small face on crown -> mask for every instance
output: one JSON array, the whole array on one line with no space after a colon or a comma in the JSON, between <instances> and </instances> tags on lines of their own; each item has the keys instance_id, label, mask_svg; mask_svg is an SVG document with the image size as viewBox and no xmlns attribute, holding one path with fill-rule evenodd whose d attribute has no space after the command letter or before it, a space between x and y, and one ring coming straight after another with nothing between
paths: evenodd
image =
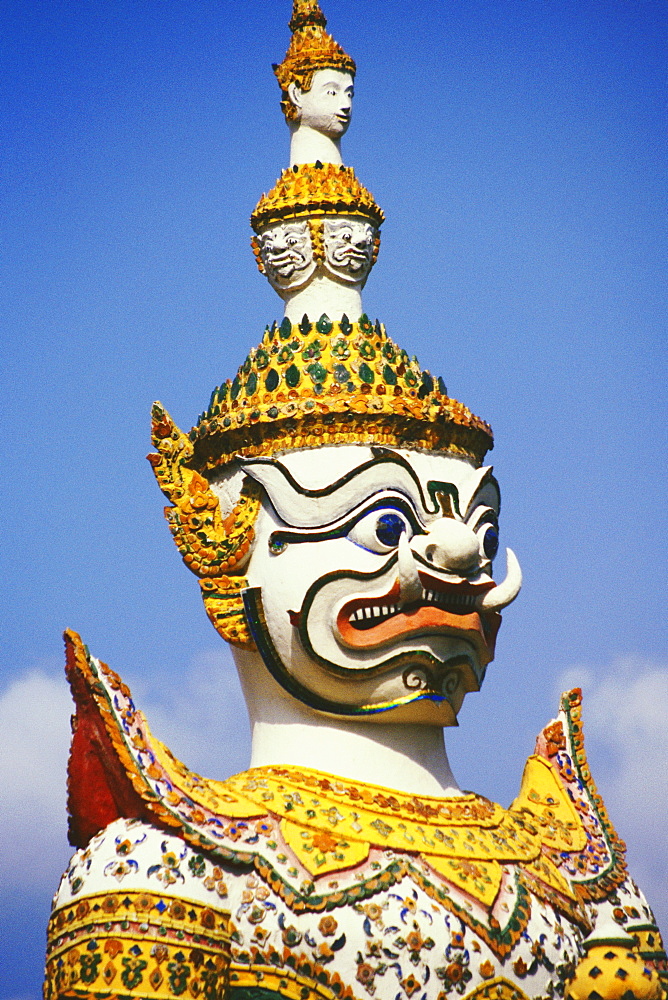
<instances>
[{"instance_id":1,"label":"small face on crown","mask_svg":"<svg viewBox=\"0 0 668 1000\"><path fill-rule=\"evenodd\" d=\"M334 277L349 283L364 283L370 272L374 257L374 250L378 236L378 229L367 220L351 217L338 217L324 220L324 239L325 267Z\"/></svg>"},{"instance_id":2,"label":"small face on crown","mask_svg":"<svg viewBox=\"0 0 668 1000\"><path fill-rule=\"evenodd\" d=\"M335 140L341 138L347 130L351 121L354 84L352 76L348 73L333 69L324 69L314 72L309 90L303 90L294 82L288 85L288 93L289 99L296 112L292 121L299 127L307 127Z\"/></svg>"},{"instance_id":3,"label":"small face on crown","mask_svg":"<svg viewBox=\"0 0 668 1000\"><path fill-rule=\"evenodd\" d=\"M259 235L258 240L259 253L267 278L275 289L280 292L300 287L310 279L316 268L309 226L307 221L289 221L271 226Z\"/></svg>"}]
</instances>

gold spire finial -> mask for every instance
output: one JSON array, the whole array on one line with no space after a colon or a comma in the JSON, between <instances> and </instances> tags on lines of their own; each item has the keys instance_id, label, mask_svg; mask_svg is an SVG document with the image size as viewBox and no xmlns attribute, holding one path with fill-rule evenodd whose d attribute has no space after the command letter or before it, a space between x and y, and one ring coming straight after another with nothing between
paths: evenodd
<instances>
[{"instance_id":1,"label":"gold spire finial","mask_svg":"<svg viewBox=\"0 0 668 1000\"><path fill-rule=\"evenodd\" d=\"M320 7L318 0L293 0L293 11L289 26L292 32L292 38L286 55L282 63L274 64L273 68L282 92L281 106L288 121L294 120L297 112L289 97L288 88L291 83L295 83L303 91L308 91L311 87L314 73L322 69L335 69L354 76L356 72L356 65L354 61L325 29L327 20Z\"/></svg>"},{"instance_id":2,"label":"gold spire finial","mask_svg":"<svg viewBox=\"0 0 668 1000\"><path fill-rule=\"evenodd\" d=\"M293 13L289 25L290 30L294 33L308 25L319 25L324 29L327 24L327 20L319 5L318 0L294 0L293 5Z\"/></svg>"}]
</instances>

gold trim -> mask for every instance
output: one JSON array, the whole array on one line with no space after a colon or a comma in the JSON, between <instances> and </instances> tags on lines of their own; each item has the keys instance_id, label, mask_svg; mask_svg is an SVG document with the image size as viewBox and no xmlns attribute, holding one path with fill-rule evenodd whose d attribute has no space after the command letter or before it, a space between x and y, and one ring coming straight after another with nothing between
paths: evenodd
<instances>
[{"instance_id":1,"label":"gold trim","mask_svg":"<svg viewBox=\"0 0 668 1000\"><path fill-rule=\"evenodd\" d=\"M263 805L267 810L306 830L315 830L341 840L363 843L382 848L455 859L516 862L535 860L541 851L541 840L520 814L514 814L480 797L466 796L447 799L419 799L406 794L356 782L359 798L355 801L337 788L350 788L349 783L307 769L267 767L251 770L229 779L227 785L241 797ZM378 801L395 804L395 808L380 805ZM416 816L416 806L423 808L423 814Z\"/></svg>"},{"instance_id":2,"label":"gold trim","mask_svg":"<svg viewBox=\"0 0 668 1000\"><path fill-rule=\"evenodd\" d=\"M44 1000L55 1000L74 990L98 993L112 991L146 1000L170 1000L188 990L191 996L205 995L212 1000L223 1000L228 994L228 973L230 950L229 913L188 899L149 892L118 891L83 897L55 911L48 924Z\"/></svg>"},{"instance_id":3,"label":"gold trim","mask_svg":"<svg viewBox=\"0 0 668 1000\"><path fill-rule=\"evenodd\" d=\"M555 771L549 762L537 755L532 755L526 761L519 794L510 807L513 811L528 811L540 829L541 842L547 847L566 852L580 851L587 845L587 837L577 813Z\"/></svg>"},{"instance_id":4,"label":"gold trim","mask_svg":"<svg viewBox=\"0 0 668 1000\"><path fill-rule=\"evenodd\" d=\"M322 966L309 962L313 970L313 977L297 973L288 966L279 969L269 966L257 964L247 965L232 963L230 967L230 990L242 988L258 987L274 991L289 1000L353 1000L354 994L349 986L344 986L338 973L331 973ZM320 977L325 982L319 982L316 976Z\"/></svg>"},{"instance_id":5,"label":"gold trim","mask_svg":"<svg viewBox=\"0 0 668 1000\"><path fill-rule=\"evenodd\" d=\"M529 997L515 984L503 977L496 977L481 984L463 997L463 1000L529 1000Z\"/></svg>"},{"instance_id":6,"label":"gold trim","mask_svg":"<svg viewBox=\"0 0 668 1000\"><path fill-rule=\"evenodd\" d=\"M251 215L251 225L256 235L277 222L303 218L313 219L325 216L359 216L372 222L378 229L385 220L384 214L372 195L357 178L353 168L335 164L318 162L314 164L302 164L283 170L280 177L272 189L261 196Z\"/></svg>"},{"instance_id":7,"label":"gold trim","mask_svg":"<svg viewBox=\"0 0 668 1000\"><path fill-rule=\"evenodd\" d=\"M372 324L365 315L353 324L344 317L335 323L324 315L315 323L306 318L298 325L286 321L267 329L259 346L250 353L234 378L214 389L209 407L188 436L194 450L188 465L205 474L240 457L271 456L276 452L343 443L384 445L458 454L480 464L493 444L491 427L449 396L442 379L435 379L389 337L381 324ZM165 425L163 430L168 440L172 425Z\"/></svg>"},{"instance_id":8,"label":"gold trim","mask_svg":"<svg viewBox=\"0 0 668 1000\"><path fill-rule=\"evenodd\" d=\"M599 872L590 877L574 883L579 896L584 900L597 901L607 899L611 891L621 885L627 879L626 844L618 835L611 821L604 803L591 774L588 763L584 742L582 718L582 690L577 688L565 693L562 697L562 710L566 719L574 766L586 790L586 799L594 819L598 824L610 856L610 863L603 873Z\"/></svg>"},{"instance_id":9,"label":"gold trim","mask_svg":"<svg viewBox=\"0 0 668 1000\"><path fill-rule=\"evenodd\" d=\"M261 490L252 480L245 482L236 506L224 520L221 514L218 497L212 491L207 480L189 465L193 456L193 445L187 436L180 431L164 408L155 402L152 412L152 441L159 452L148 456L160 488L174 506L165 508L165 515L176 544L187 567L199 578L206 611L212 623L221 636L232 644L252 649L254 644L246 623L241 592L248 584L240 570L247 558L254 535L253 526L261 505Z\"/></svg>"}]
</instances>

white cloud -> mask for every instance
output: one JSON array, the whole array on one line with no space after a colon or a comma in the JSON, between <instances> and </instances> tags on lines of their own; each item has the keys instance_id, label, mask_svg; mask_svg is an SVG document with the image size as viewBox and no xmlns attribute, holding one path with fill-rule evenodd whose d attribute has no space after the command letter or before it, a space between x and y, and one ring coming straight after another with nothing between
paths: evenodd
<instances>
[{"instance_id":1,"label":"white cloud","mask_svg":"<svg viewBox=\"0 0 668 1000\"><path fill-rule=\"evenodd\" d=\"M10 889L9 881L15 879L18 887L38 887L49 893L55 891L59 869L69 853L66 840L66 766L69 741L69 718L72 712L72 705L66 685L48 676L42 670L34 670L14 681L0 697L0 850L6 875L3 879L4 889Z\"/></svg>"},{"instance_id":2,"label":"white cloud","mask_svg":"<svg viewBox=\"0 0 668 1000\"><path fill-rule=\"evenodd\" d=\"M67 843L66 776L70 737L69 720L74 708L60 665L49 665L49 675L42 669L31 670L12 682L0 695L0 855L3 860L3 893L30 892L48 898L54 891L72 850ZM225 777L247 767L249 758L249 736L243 697L229 654L214 651L197 654L179 685L164 691L149 690L139 704L156 736L164 741L189 767L212 777Z\"/></svg>"},{"instance_id":3,"label":"white cloud","mask_svg":"<svg viewBox=\"0 0 668 1000\"><path fill-rule=\"evenodd\" d=\"M578 683L583 689L583 714L585 741L592 772L616 829L629 846L629 866L631 873L649 898L660 925L668 926L668 748L668 662L633 657L616 660L606 672L587 670L569 671L560 678L563 689Z\"/></svg>"},{"instance_id":4,"label":"white cloud","mask_svg":"<svg viewBox=\"0 0 668 1000\"><path fill-rule=\"evenodd\" d=\"M194 657L179 689L171 685L169 690L162 692L158 701L154 689L147 692L146 703L139 706L145 714L154 735L168 745L174 754L190 768L211 778L225 778L248 767L250 756L250 741L246 707L231 656L227 648L203 651Z\"/></svg>"}]
</instances>

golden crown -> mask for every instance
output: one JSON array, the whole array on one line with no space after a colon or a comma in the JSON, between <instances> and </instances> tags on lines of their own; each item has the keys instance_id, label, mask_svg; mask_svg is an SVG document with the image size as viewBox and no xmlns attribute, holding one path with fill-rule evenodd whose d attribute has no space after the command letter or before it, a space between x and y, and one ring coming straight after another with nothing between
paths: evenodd
<instances>
[{"instance_id":1,"label":"golden crown","mask_svg":"<svg viewBox=\"0 0 668 1000\"><path fill-rule=\"evenodd\" d=\"M209 407L188 435L181 432L159 402L153 405L152 437L157 453L148 456L160 487L172 505L165 510L172 534L186 564L199 579L207 614L221 636L237 646L254 648L243 606L242 592L247 583L243 568L252 540L261 497L257 483L247 482L234 509L224 519L218 499L209 486L208 475L240 456L272 456L275 452L348 443L443 451L467 457L480 464L493 444L491 427L449 396L441 378L436 379L390 339L381 323L372 324L365 314L354 324L345 316L333 323L325 314L314 324L305 316L299 325L286 319L267 329L260 345L248 355L235 377L213 390Z\"/></svg>"},{"instance_id":2,"label":"golden crown","mask_svg":"<svg viewBox=\"0 0 668 1000\"><path fill-rule=\"evenodd\" d=\"M353 168L319 161L313 164L296 165L283 171L275 186L267 193L262 195L251 216L251 226L257 234L267 226L282 220L321 215L356 215L369 219L379 228L386 217L372 195L356 178Z\"/></svg>"},{"instance_id":3,"label":"golden crown","mask_svg":"<svg viewBox=\"0 0 668 1000\"><path fill-rule=\"evenodd\" d=\"M215 389L208 408L188 436L193 446L192 466L205 474L241 456L271 455L276 452L329 444L352 443L408 447L456 453L482 463L485 453L494 446L491 427L449 396L442 379L436 379L390 339L381 323L372 324L365 314L352 324L345 315L336 323L324 315L315 323L304 317L300 324L292 324L287 318L267 329L260 345L250 353L234 377Z\"/></svg>"},{"instance_id":4,"label":"golden crown","mask_svg":"<svg viewBox=\"0 0 668 1000\"><path fill-rule=\"evenodd\" d=\"M282 63L272 66L284 96L282 107L288 118L292 117L292 105L287 96L289 83L296 83L302 91L308 91L311 86L313 73L322 69L335 69L355 76L356 70L355 62L333 38L325 30L327 22L317 0L294 0L292 17L289 26L293 34L287 53Z\"/></svg>"}]
</instances>

